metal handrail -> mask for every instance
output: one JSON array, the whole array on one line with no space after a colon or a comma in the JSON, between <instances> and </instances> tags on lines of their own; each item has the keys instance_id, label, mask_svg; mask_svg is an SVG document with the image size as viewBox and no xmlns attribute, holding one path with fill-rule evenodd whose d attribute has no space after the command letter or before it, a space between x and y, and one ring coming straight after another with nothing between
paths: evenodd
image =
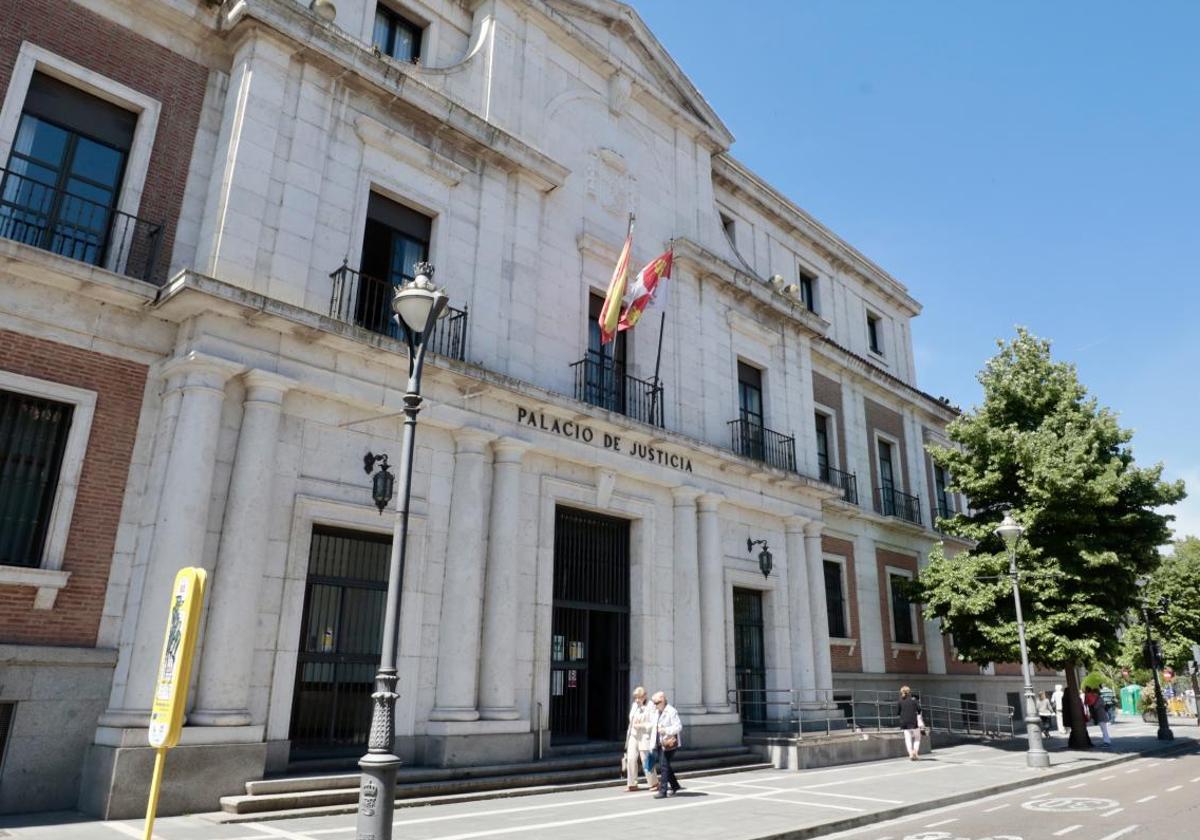
<instances>
[{"instance_id":1,"label":"metal handrail","mask_svg":"<svg viewBox=\"0 0 1200 840\"><path fill-rule=\"evenodd\" d=\"M921 505L918 497L901 492L894 487L887 486L875 487L875 511L883 515L895 517L918 525L922 524Z\"/></svg>"},{"instance_id":2,"label":"metal handrail","mask_svg":"<svg viewBox=\"0 0 1200 840\"><path fill-rule=\"evenodd\" d=\"M818 689L730 689L729 699L739 713L745 732L798 738L821 736L829 737L838 732L891 731L899 728L899 699L896 691L822 688ZM922 706L923 723L933 732L996 737L1014 737L1014 713L1010 706L926 694L917 696Z\"/></svg>"},{"instance_id":3,"label":"metal handrail","mask_svg":"<svg viewBox=\"0 0 1200 840\"><path fill-rule=\"evenodd\" d=\"M392 300L395 287L391 282L355 271L345 263L330 274L332 284L329 315L334 319L359 326L376 333L395 338L402 338L401 328L393 317ZM460 309L448 305L443 316L438 319L428 340L428 352L461 361L465 360L468 314L466 306Z\"/></svg>"},{"instance_id":4,"label":"metal handrail","mask_svg":"<svg viewBox=\"0 0 1200 840\"><path fill-rule=\"evenodd\" d=\"M589 350L584 358L570 365L573 374L575 399L619 413L644 423L663 428L663 388L662 383L630 376L625 370L624 364L596 351Z\"/></svg>"},{"instance_id":5,"label":"metal handrail","mask_svg":"<svg viewBox=\"0 0 1200 840\"><path fill-rule=\"evenodd\" d=\"M0 168L0 238L12 240L147 282L162 283L158 265L164 230L163 224L143 219L8 169Z\"/></svg>"},{"instance_id":6,"label":"metal handrail","mask_svg":"<svg viewBox=\"0 0 1200 840\"><path fill-rule=\"evenodd\" d=\"M820 477L821 481L841 488L843 492L843 499L852 504L858 505L857 479L855 474L840 470L823 464L820 468Z\"/></svg>"},{"instance_id":7,"label":"metal handrail","mask_svg":"<svg viewBox=\"0 0 1200 840\"><path fill-rule=\"evenodd\" d=\"M767 428L747 417L742 417L728 422L732 435L732 449L736 454L759 461L789 472L796 472L795 439Z\"/></svg>"}]
</instances>

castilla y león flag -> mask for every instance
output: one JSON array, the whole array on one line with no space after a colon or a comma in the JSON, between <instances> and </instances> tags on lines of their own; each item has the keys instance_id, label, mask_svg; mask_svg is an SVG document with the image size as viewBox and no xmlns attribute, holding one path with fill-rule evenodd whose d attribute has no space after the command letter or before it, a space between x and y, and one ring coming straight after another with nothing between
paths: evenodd
<instances>
[{"instance_id":1,"label":"castilla y le\u00f3n flag","mask_svg":"<svg viewBox=\"0 0 1200 840\"><path fill-rule=\"evenodd\" d=\"M669 250L647 264L635 277L629 287L628 294L630 301L622 311L618 325L618 330L626 330L632 328L639 320L648 304L654 299L663 280L669 279L673 260L673 248Z\"/></svg>"},{"instance_id":2,"label":"castilla y le\u00f3n flag","mask_svg":"<svg viewBox=\"0 0 1200 840\"><path fill-rule=\"evenodd\" d=\"M632 240L634 217L630 214L627 235L612 277L598 320L601 333L601 343L606 344L614 340L619 328L623 298L625 297Z\"/></svg>"}]
</instances>

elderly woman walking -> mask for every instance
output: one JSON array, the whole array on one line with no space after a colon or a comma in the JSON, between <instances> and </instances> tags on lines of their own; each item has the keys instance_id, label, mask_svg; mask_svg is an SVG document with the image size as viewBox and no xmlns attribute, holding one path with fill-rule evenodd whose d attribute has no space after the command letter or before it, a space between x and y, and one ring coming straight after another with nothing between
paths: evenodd
<instances>
[{"instance_id":1,"label":"elderly woman walking","mask_svg":"<svg viewBox=\"0 0 1200 840\"><path fill-rule=\"evenodd\" d=\"M628 791L637 791L639 771L644 768L649 786L653 790L657 783L657 777L649 760L654 750L655 732L654 722L655 708L648 702L646 688L639 686L633 691L633 700L628 717L629 722L625 745L625 755L622 762L625 771Z\"/></svg>"},{"instance_id":2,"label":"elderly woman walking","mask_svg":"<svg viewBox=\"0 0 1200 840\"><path fill-rule=\"evenodd\" d=\"M923 723L922 711L919 701L912 694L911 690L907 685L900 688L900 697L898 708L900 727L904 733L906 748L911 761L918 761Z\"/></svg>"}]
</instances>

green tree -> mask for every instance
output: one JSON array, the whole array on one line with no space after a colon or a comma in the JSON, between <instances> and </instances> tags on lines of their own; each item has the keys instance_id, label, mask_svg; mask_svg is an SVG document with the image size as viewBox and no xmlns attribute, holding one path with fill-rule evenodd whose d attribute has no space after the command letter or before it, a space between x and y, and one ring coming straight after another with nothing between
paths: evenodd
<instances>
[{"instance_id":1,"label":"green tree","mask_svg":"<svg viewBox=\"0 0 1200 840\"><path fill-rule=\"evenodd\" d=\"M1157 570L1151 575L1144 594L1150 604L1157 605L1162 595L1168 598L1168 606L1164 615L1153 618L1153 636L1160 642L1164 662L1175 667L1177 671L1185 670L1187 662L1193 659L1192 645L1200 644L1200 538L1191 536L1175 541L1172 553L1164 557ZM1140 611L1135 611L1128 627L1122 637L1121 666L1132 668L1144 668L1143 647L1145 632Z\"/></svg>"},{"instance_id":2,"label":"green tree","mask_svg":"<svg viewBox=\"0 0 1200 840\"><path fill-rule=\"evenodd\" d=\"M1158 547L1170 540L1169 517L1155 510L1184 498L1183 484L1162 481L1162 466L1136 467L1129 445L1132 433L1119 427L1116 416L1089 396L1072 365L1052 360L1049 343L1021 329L1012 342L999 342L999 350L977 377L984 389L982 405L956 418L946 429L953 447L929 446L931 457L951 474L952 488L967 494L972 509L940 522L946 533L974 542L974 547L953 555L937 545L914 587L914 595L950 634L963 657L976 663L1019 661L1019 648L1006 547L993 531L1008 509L1026 529L1017 549L1027 639L1032 662L1066 670L1073 748L1090 746L1078 698L1077 665L1115 659L1119 645L1116 631L1137 598L1136 577L1152 572L1160 562Z\"/></svg>"}]
</instances>

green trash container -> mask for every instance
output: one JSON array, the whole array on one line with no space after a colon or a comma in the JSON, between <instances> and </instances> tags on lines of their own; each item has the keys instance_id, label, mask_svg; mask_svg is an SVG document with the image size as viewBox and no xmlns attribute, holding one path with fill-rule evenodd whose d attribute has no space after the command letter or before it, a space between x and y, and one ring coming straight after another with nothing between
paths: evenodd
<instances>
[{"instance_id":1,"label":"green trash container","mask_svg":"<svg viewBox=\"0 0 1200 840\"><path fill-rule=\"evenodd\" d=\"M1120 690L1120 707L1122 713L1134 716L1138 716L1138 708L1142 687L1138 685L1127 685Z\"/></svg>"}]
</instances>

